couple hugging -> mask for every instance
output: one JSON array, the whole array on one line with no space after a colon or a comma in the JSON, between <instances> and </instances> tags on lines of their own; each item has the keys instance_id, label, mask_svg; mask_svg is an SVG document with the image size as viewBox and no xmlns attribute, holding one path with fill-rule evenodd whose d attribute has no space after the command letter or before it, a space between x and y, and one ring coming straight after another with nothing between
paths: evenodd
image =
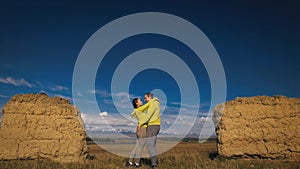
<instances>
[{"instance_id":1,"label":"couple hugging","mask_svg":"<svg viewBox=\"0 0 300 169\"><path fill-rule=\"evenodd\" d=\"M151 93L147 93L144 95L144 99L146 103L144 106L140 98L134 98L132 102L133 108L134 106L134 110L131 114L132 118L137 118L138 124L137 129L136 127L137 142L130 155L130 159L127 163L126 165L128 166L132 166L139 167L140 165L140 159L144 146L146 145L149 155L151 158L151 167L154 168L157 166L157 151L156 146L157 136L160 130L160 103L158 99L157 98L153 98L153 94Z\"/></svg>"}]
</instances>

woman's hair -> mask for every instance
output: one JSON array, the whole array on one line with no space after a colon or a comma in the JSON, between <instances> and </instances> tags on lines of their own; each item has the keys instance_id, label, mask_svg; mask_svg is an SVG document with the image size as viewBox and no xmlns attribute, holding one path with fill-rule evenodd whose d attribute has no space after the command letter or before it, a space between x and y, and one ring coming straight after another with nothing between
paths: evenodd
<instances>
[{"instance_id":1,"label":"woman's hair","mask_svg":"<svg viewBox=\"0 0 300 169\"><path fill-rule=\"evenodd\" d=\"M132 104L134 108L138 108L137 103L140 98L135 98L132 100Z\"/></svg>"}]
</instances>

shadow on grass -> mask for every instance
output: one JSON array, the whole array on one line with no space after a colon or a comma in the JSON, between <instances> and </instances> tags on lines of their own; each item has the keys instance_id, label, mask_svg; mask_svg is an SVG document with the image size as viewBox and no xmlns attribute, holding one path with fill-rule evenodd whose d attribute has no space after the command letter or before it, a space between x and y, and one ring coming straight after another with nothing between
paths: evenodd
<instances>
[{"instance_id":1,"label":"shadow on grass","mask_svg":"<svg viewBox=\"0 0 300 169\"><path fill-rule=\"evenodd\" d=\"M215 151L211 152L209 152L209 158L212 160L216 159L218 157L218 153Z\"/></svg>"},{"instance_id":2,"label":"shadow on grass","mask_svg":"<svg viewBox=\"0 0 300 169\"><path fill-rule=\"evenodd\" d=\"M144 165L151 166L151 159L143 158L141 158L140 161L141 165Z\"/></svg>"}]
</instances>

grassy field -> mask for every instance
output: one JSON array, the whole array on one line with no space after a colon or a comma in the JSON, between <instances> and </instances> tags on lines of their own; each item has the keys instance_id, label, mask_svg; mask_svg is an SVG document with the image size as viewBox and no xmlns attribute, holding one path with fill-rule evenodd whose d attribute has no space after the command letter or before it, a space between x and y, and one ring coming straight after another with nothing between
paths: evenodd
<instances>
[{"instance_id":1,"label":"grassy field","mask_svg":"<svg viewBox=\"0 0 300 169\"><path fill-rule=\"evenodd\" d=\"M172 149L160 155L159 156L159 169L202 169L200 168L209 169L255 169L259 168L274 169L300 169L300 161L287 161L279 160L257 159L227 159L216 157L216 146L214 142L200 143L194 143L181 143ZM126 168L125 166L126 158L111 154L95 144L89 145L90 150L90 154L96 158L93 160L89 160L83 164L62 164L50 161L45 159L41 160L20 160L4 161L0 161L0 168L3 169L73 169L119 169ZM143 165L140 169L145 169L150 168L148 164L150 159L145 159Z\"/></svg>"}]
</instances>

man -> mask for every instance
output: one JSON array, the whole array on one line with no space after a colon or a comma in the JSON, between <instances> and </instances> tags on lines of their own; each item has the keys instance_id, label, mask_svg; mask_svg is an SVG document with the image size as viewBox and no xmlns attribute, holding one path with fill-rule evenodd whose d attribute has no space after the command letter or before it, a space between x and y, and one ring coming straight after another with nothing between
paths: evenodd
<instances>
[{"instance_id":1,"label":"man","mask_svg":"<svg viewBox=\"0 0 300 169\"><path fill-rule=\"evenodd\" d=\"M160 130L160 102L157 100L156 100L152 102L151 103L148 108L147 113L144 118L139 121L143 124L147 124L148 126L146 130L146 146L149 154L151 158L151 167L154 168L157 166L157 150L156 148L157 136ZM147 103L153 99L153 94L149 92L144 95L144 99Z\"/></svg>"}]
</instances>

